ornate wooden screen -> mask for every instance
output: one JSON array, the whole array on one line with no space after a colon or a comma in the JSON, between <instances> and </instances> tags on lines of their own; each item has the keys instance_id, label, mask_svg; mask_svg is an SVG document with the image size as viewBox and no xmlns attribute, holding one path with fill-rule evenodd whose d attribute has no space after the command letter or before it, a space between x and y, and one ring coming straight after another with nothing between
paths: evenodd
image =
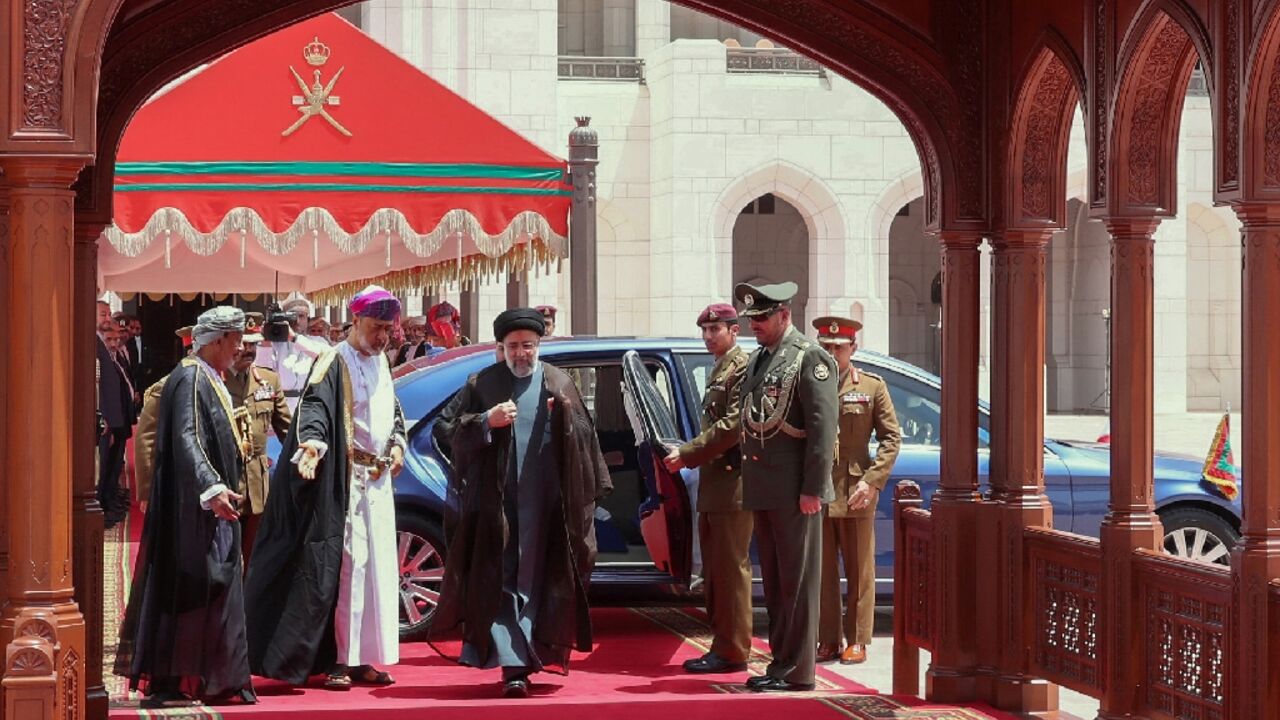
<instances>
[{"instance_id":1,"label":"ornate wooden screen","mask_svg":"<svg viewBox=\"0 0 1280 720\"><path fill-rule=\"evenodd\" d=\"M1138 551L1140 601L1147 619L1144 665L1146 669L1146 704L1153 717L1192 718L1199 720L1220 720L1226 716L1224 702L1228 679L1226 672L1226 636L1231 606L1231 576L1227 568L1181 559L1151 551Z\"/></svg>"},{"instance_id":2,"label":"ornate wooden screen","mask_svg":"<svg viewBox=\"0 0 1280 720\"><path fill-rule=\"evenodd\" d=\"M932 515L922 509L922 498L917 484L909 480L900 482L894 487L895 551L894 675L893 685L895 694L918 695L919 649L933 650L935 646L936 609L932 579L934 575L934 551Z\"/></svg>"},{"instance_id":3,"label":"ornate wooden screen","mask_svg":"<svg viewBox=\"0 0 1280 720\"><path fill-rule=\"evenodd\" d=\"M1029 596L1027 606L1031 608L1029 633L1034 642L1029 660L1032 673L1091 696L1098 696L1101 691L1101 636L1099 625L1102 564L1101 546L1097 540L1067 533L1029 527L1026 531L1026 555L1031 582L1026 585Z\"/></svg>"}]
</instances>

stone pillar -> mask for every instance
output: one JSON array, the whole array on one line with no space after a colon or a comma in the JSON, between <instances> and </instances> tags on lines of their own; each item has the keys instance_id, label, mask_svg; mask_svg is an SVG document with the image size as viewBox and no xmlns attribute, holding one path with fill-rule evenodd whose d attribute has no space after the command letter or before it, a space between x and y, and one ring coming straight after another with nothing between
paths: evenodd
<instances>
[{"instance_id":1,"label":"stone pillar","mask_svg":"<svg viewBox=\"0 0 1280 720\"><path fill-rule=\"evenodd\" d=\"M576 117L577 126L569 134L569 165L573 194L570 222L570 335L596 335L598 323L596 204L598 149L598 134L589 125L590 117Z\"/></svg>"},{"instance_id":2,"label":"stone pillar","mask_svg":"<svg viewBox=\"0 0 1280 720\"><path fill-rule=\"evenodd\" d=\"M666 0L635 0L636 24L636 55L642 58L670 42L671 28L671 4Z\"/></svg>"},{"instance_id":3,"label":"stone pillar","mask_svg":"<svg viewBox=\"0 0 1280 720\"><path fill-rule=\"evenodd\" d=\"M15 698L21 696L23 709L11 718L84 717L86 644L84 620L72 596L72 491L75 355L94 351L76 343L72 184L84 163L78 158L0 156L0 163L10 187L10 235L3 273L7 279L3 303L10 336L39 339L46 353L9 353L1 402L7 417L23 420L5 424L3 470L6 482L9 541L8 603L0 623L0 636L6 643L3 686L6 710L13 710Z\"/></svg>"},{"instance_id":4,"label":"stone pillar","mask_svg":"<svg viewBox=\"0 0 1280 720\"><path fill-rule=\"evenodd\" d=\"M1133 651L1145 644L1146 626L1140 601L1134 550L1160 548L1161 529L1153 504L1154 235L1158 218L1116 218L1107 222L1111 238L1111 354L1112 370L1110 467L1110 504L1101 528L1103 586L1099 627L1107 632L1102 665L1106 673L1098 718L1132 718L1141 712L1146 702L1142 692L1145 676L1140 655Z\"/></svg>"},{"instance_id":5,"label":"stone pillar","mask_svg":"<svg viewBox=\"0 0 1280 720\"><path fill-rule=\"evenodd\" d=\"M975 685L977 630L976 619L986 614L978 604L974 544L978 510L977 427L979 319L979 283L981 231L943 231L938 235L941 242L943 295L942 310L942 396L940 484L931 502L938 573L933 601L937 612L937 638L928 673L927 697L938 702L961 702L976 699Z\"/></svg>"},{"instance_id":6,"label":"stone pillar","mask_svg":"<svg viewBox=\"0 0 1280 720\"><path fill-rule=\"evenodd\" d=\"M1273 717L1280 704L1280 685L1275 681L1280 669L1280 657L1267 651L1280 629L1274 623L1277 615L1268 613L1268 588L1271 580L1280 576L1280 451L1280 414L1275 413L1280 400L1280 203L1245 203L1235 209L1243 223L1242 368L1242 430L1243 452L1240 465L1248 472L1243 488L1242 541L1233 549L1231 567L1235 597L1232 608L1229 647L1232 653L1231 674L1236 690L1228 695L1232 719Z\"/></svg>"},{"instance_id":7,"label":"stone pillar","mask_svg":"<svg viewBox=\"0 0 1280 720\"><path fill-rule=\"evenodd\" d=\"M72 355L73 394L72 419L72 528L74 597L84 616L87 652L85 665L87 717L106 718L108 711L108 696L103 680L103 571L103 514L97 499L97 421L96 354L90 350L96 347L97 243L107 221L76 221L74 229L73 327L74 339L72 347L83 350Z\"/></svg>"},{"instance_id":8,"label":"stone pillar","mask_svg":"<svg viewBox=\"0 0 1280 720\"><path fill-rule=\"evenodd\" d=\"M473 287L469 289L461 289L459 300L459 312L461 317L462 335L469 338L474 342L479 336L479 312L480 300L478 288Z\"/></svg>"},{"instance_id":9,"label":"stone pillar","mask_svg":"<svg viewBox=\"0 0 1280 720\"><path fill-rule=\"evenodd\" d=\"M512 273L509 277L506 287L506 308L509 309L529 306L528 271Z\"/></svg>"},{"instance_id":10,"label":"stone pillar","mask_svg":"<svg viewBox=\"0 0 1280 720\"><path fill-rule=\"evenodd\" d=\"M1044 491L1043 454L1045 311L1045 259L1051 229L1002 231L993 242L992 413L992 449L990 462L991 504L982 511L995 542L984 536L975 555L988 560L985 564L994 570L993 582L981 582L994 594L994 604L984 606L989 614L994 609L994 654L982 659L993 666L978 691L998 709L1027 713L1055 710L1057 706L1057 686L1026 675L1026 648L1032 643L1023 624L1012 620L1023 617L1026 582L1023 571L1023 529L1028 526L1051 527L1052 511Z\"/></svg>"}]
</instances>

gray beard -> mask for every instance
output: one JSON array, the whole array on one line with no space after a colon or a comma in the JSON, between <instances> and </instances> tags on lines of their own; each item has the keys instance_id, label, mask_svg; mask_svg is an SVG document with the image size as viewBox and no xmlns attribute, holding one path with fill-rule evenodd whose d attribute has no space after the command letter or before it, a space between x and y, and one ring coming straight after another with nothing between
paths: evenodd
<instances>
[{"instance_id":1,"label":"gray beard","mask_svg":"<svg viewBox=\"0 0 1280 720\"><path fill-rule=\"evenodd\" d=\"M537 360L535 359L528 367L517 367L512 359L506 359L505 361L509 369L515 377L523 379L531 376L536 368Z\"/></svg>"}]
</instances>

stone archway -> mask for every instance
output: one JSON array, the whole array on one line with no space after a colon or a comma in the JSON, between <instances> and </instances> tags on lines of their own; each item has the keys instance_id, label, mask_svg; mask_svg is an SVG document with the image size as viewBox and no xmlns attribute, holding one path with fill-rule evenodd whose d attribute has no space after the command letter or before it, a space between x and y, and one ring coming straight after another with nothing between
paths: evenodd
<instances>
[{"instance_id":1,"label":"stone archway","mask_svg":"<svg viewBox=\"0 0 1280 720\"><path fill-rule=\"evenodd\" d=\"M843 273L847 232L843 208L832 190L813 173L788 162L776 161L764 165L744 175L722 191L713 206L708 230L716 255L716 289L721 297L732 297L732 287L738 280L734 259L735 231L744 208L761 196L771 195L797 210L806 230L808 246L804 272L807 279L803 288L811 316L844 311L830 306L841 294L844 283ZM778 280L796 280L779 276Z\"/></svg>"},{"instance_id":2,"label":"stone archway","mask_svg":"<svg viewBox=\"0 0 1280 720\"><path fill-rule=\"evenodd\" d=\"M732 238L732 285L742 282L757 282L774 283L789 281L795 282L800 288L792 302L793 323L805 333L808 329L807 320L820 314L810 311L810 259L813 244L809 228L811 224L802 211L781 197L766 193L750 201L744 206L734 222Z\"/></svg>"}]
</instances>

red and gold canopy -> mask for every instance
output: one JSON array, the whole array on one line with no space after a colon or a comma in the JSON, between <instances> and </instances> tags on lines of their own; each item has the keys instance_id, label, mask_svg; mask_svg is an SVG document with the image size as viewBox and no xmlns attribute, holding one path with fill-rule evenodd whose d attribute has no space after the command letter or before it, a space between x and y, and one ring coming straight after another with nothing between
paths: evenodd
<instances>
[{"instance_id":1,"label":"red and gold canopy","mask_svg":"<svg viewBox=\"0 0 1280 720\"><path fill-rule=\"evenodd\" d=\"M121 291L249 293L301 291L321 302L337 301L372 280L399 291L431 287L454 281L470 282L514 270L547 267L566 255L570 194L565 164L416 69L335 14L298 24L230 53L157 96L141 109L124 136L116 170L115 218L100 244L99 278L102 289Z\"/></svg>"}]
</instances>

